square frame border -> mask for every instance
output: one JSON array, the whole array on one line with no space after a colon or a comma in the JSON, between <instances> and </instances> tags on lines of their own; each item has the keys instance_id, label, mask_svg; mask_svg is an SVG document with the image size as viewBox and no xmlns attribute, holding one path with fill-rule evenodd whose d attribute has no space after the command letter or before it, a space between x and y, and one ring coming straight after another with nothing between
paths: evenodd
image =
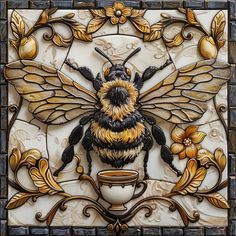
<instances>
[{"instance_id":1,"label":"square frame border","mask_svg":"<svg viewBox=\"0 0 236 236\"><path fill-rule=\"evenodd\" d=\"M126 5L134 8L157 9L175 9L179 7L189 7L193 9L211 10L224 9L228 10L228 60L231 65L232 75L228 87L228 184L228 200L230 204L230 208L228 211L228 227L135 227L131 227L122 235L127 236L214 236L236 236L236 0L157 0L121 0ZM106 227L60 227L50 226L48 227L8 226L8 215L5 207L8 197L8 105L8 86L3 75L3 70L4 66L7 62L8 54L8 32L7 9L44 9L50 7L56 7L59 9L88 9L105 7L113 4L114 0L0 0L0 236L37 236L55 236L59 235L68 236L112 236L113 234L107 231Z\"/></svg>"}]
</instances>

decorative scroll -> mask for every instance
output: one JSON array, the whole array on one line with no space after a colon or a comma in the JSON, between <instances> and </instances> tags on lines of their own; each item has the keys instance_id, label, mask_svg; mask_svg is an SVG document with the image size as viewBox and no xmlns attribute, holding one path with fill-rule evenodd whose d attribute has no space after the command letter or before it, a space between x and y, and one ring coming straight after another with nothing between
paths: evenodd
<instances>
[{"instance_id":1,"label":"decorative scroll","mask_svg":"<svg viewBox=\"0 0 236 236\"><path fill-rule=\"evenodd\" d=\"M57 8L46 9L44 10L32 28L30 28L26 33L26 24L18 12L13 10L10 23L13 35L15 39L10 40L11 45L16 49L20 59L33 59L37 56L38 50L38 44L36 39L32 34L39 29L44 28L48 28L52 31L50 35L46 33L43 36L44 40L51 41L57 46L62 47L68 47L72 44L73 38L87 42L93 41L92 34L97 31L109 20L112 25L124 24L129 20L137 30L144 34L143 39L145 42L149 42L162 39L167 47L176 47L181 45L186 40L190 40L194 37L191 32L187 34L184 32L189 28L196 28L204 34L201 38L198 44L198 49L201 56L206 59L216 58L218 51L224 45L225 41L222 37L224 32L225 24L225 16L223 11L219 11L214 18L211 25L211 32L208 32L201 24L198 20L193 10L188 8L179 8L178 11L183 14L185 18L174 17L165 13L161 13L162 19L158 22L150 25L148 21L144 18L145 10L139 10L127 7L121 2L114 2L113 6L100 9L90 10L93 18L89 22L87 26L80 23L73 19L75 13L70 13L64 16L52 18L52 15L56 12ZM177 23L182 25L180 32L170 39L165 36L165 31L167 27ZM71 30L71 34L68 38L63 37L60 33L56 32L53 26L55 23L65 25Z\"/></svg>"},{"instance_id":2,"label":"decorative scroll","mask_svg":"<svg viewBox=\"0 0 236 236\"><path fill-rule=\"evenodd\" d=\"M200 217L199 213L194 211L191 217L182 206L175 200L171 197L178 195L190 195L201 201L205 198L214 206L220 208L229 208L227 201L221 194L217 192L227 186L227 181L222 181L222 173L226 165L226 157L221 149L217 149L213 154L205 149L198 150L197 156L188 160L184 173L169 194L161 196L152 196L143 198L136 203L126 212L120 215L114 214L108 210L101 204L97 201L87 196L79 195L73 195L66 193L53 177L49 167L47 159L43 158L40 152L35 149L31 149L22 153L17 149L13 149L10 158L10 167L14 174L14 181L10 180L10 185L18 191L9 201L7 205L7 209L13 209L21 206L30 199L36 202L39 197L47 195L58 195L62 197L51 209L45 217L40 212L35 215L36 219L41 222L45 222L50 225L58 209L66 211L66 204L70 201L87 201L89 204L84 207L83 214L88 217L91 215L87 211L93 208L102 218L108 222L107 229L113 232L125 232L128 228L127 224L140 210L144 209L148 212L144 216L149 217L153 212L153 208L147 203L150 201L163 201L169 203L169 210L173 212L177 210L181 217L185 226L191 222L193 223L198 221ZM207 171L211 167L216 168L219 174L217 182L214 186L206 190L199 189L206 175ZM18 179L17 172L24 166L28 168L31 179L37 190L28 189L23 186ZM104 198L103 197L94 180L89 176L84 173L83 168L80 164L80 158L78 158L77 167L76 171L79 175L79 180L90 182L95 191L100 198ZM145 190L146 182L143 182Z\"/></svg>"},{"instance_id":3,"label":"decorative scroll","mask_svg":"<svg viewBox=\"0 0 236 236\"><path fill-rule=\"evenodd\" d=\"M198 49L201 56L206 59L216 58L218 50L224 45L225 41L222 37L224 32L225 24L225 16L223 11L219 11L215 16L212 22L211 28L211 32L208 32L201 24L198 20L193 10L188 8L186 9L180 8L177 10L185 16L185 18L174 17L165 13L161 14L163 19L156 23L151 25L150 32L144 35L144 41L148 42L160 39L161 38L163 39L166 46L171 48L172 47L176 47L182 44L186 40L190 40L193 38L193 34L191 32L186 35L185 33L186 29L191 28L196 28L204 34L201 38L198 44ZM182 26L181 31L177 34L171 39L167 38L164 33L165 29L175 23L179 23L183 25Z\"/></svg>"},{"instance_id":4,"label":"decorative scroll","mask_svg":"<svg viewBox=\"0 0 236 236\"><path fill-rule=\"evenodd\" d=\"M32 34L39 29L44 28L49 28L52 34L44 33L43 38L48 41L52 41L56 46L63 47L69 47L71 44L74 38L80 40L88 42L92 40L92 36L86 30L86 26L80 23L73 19L75 13L70 13L61 17L57 17L53 18L52 16L57 10L55 7L50 9L46 9L42 12L40 16L34 25L26 33L26 24L18 12L14 10L11 16L10 27L11 25L12 32L15 39L10 40L11 45L14 47L18 54L20 59L33 59L37 56L38 50L38 44L36 38ZM58 24L62 24L66 26L70 29L72 35L65 39L60 33L56 32L53 25L57 23Z\"/></svg>"}]
</instances>

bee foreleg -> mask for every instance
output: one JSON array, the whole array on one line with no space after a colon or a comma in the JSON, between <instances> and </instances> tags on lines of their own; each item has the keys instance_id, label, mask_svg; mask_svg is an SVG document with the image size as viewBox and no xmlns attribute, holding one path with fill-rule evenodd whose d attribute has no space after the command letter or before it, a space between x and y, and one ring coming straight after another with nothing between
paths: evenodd
<instances>
[{"instance_id":1,"label":"bee foreleg","mask_svg":"<svg viewBox=\"0 0 236 236\"><path fill-rule=\"evenodd\" d=\"M92 72L89 68L85 67L79 67L77 63L73 63L69 60L71 59L69 59L65 61L65 65L66 64L73 69L80 72L83 77L92 82L94 81L94 77Z\"/></svg>"},{"instance_id":2,"label":"bee foreleg","mask_svg":"<svg viewBox=\"0 0 236 236\"><path fill-rule=\"evenodd\" d=\"M55 171L53 175L55 176L59 176L58 175L66 166L68 164L73 160L74 154L74 147L81 139L83 135L83 126L87 123L89 122L92 117L92 115L88 115L90 116L86 116L81 119L79 125L74 128L71 133L69 137L68 143L69 143L68 147L66 148L65 149L62 154L61 160L63 163L59 169Z\"/></svg>"},{"instance_id":3,"label":"bee foreleg","mask_svg":"<svg viewBox=\"0 0 236 236\"><path fill-rule=\"evenodd\" d=\"M163 69L168 66L168 65L172 63L172 62L169 58L162 66L158 67L153 66L149 66L143 73L142 77L142 81L145 81L153 77L156 72Z\"/></svg>"},{"instance_id":4,"label":"bee foreleg","mask_svg":"<svg viewBox=\"0 0 236 236\"><path fill-rule=\"evenodd\" d=\"M182 174L173 164L173 156L169 148L166 144L166 138L164 133L162 129L156 124L156 120L153 118L149 116L144 116L144 118L152 127L152 134L156 142L160 145L161 145L161 156L164 162L166 162L177 174L177 176L183 175Z\"/></svg>"}]
</instances>

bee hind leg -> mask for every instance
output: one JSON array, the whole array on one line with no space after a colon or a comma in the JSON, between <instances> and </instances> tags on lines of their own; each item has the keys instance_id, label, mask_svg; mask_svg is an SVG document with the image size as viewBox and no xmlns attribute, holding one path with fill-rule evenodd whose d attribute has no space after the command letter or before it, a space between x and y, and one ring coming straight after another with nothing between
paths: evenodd
<instances>
[{"instance_id":1,"label":"bee hind leg","mask_svg":"<svg viewBox=\"0 0 236 236\"><path fill-rule=\"evenodd\" d=\"M62 154L61 161L63 162L59 169L56 170L53 174L54 176L58 176L58 175L66 166L68 164L72 161L75 153L74 152L74 147L81 139L83 135L83 129L84 125L88 123L91 120L92 116L93 115L88 115L90 116L86 116L80 119L79 125L74 128L71 133L69 137L69 144L67 148L66 147Z\"/></svg>"},{"instance_id":2,"label":"bee hind leg","mask_svg":"<svg viewBox=\"0 0 236 236\"><path fill-rule=\"evenodd\" d=\"M92 167L92 161L91 157L90 152L93 148L92 147L93 141L93 137L91 133L90 128L88 128L85 133L85 135L82 141L82 144L84 148L86 151L86 156L88 164L88 171L87 175L91 175Z\"/></svg>"},{"instance_id":3,"label":"bee hind leg","mask_svg":"<svg viewBox=\"0 0 236 236\"><path fill-rule=\"evenodd\" d=\"M177 175L178 176L182 175L181 171L178 170L173 164L173 156L169 148L166 144L166 138L164 133L162 129L156 124L156 120L153 118L149 116L144 116L145 120L152 126L152 134L155 140L161 147L161 157L165 163L167 163L171 168L171 169L175 171Z\"/></svg>"},{"instance_id":4,"label":"bee hind leg","mask_svg":"<svg viewBox=\"0 0 236 236\"><path fill-rule=\"evenodd\" d=\"M152 148L153 144L153 140L150 133L148 129L146 129L143 141L144 144L143 149L145 151L144 162L144 179L149 179L149 175L147 171L147 166L149 155L149 150Z\"/></svg>"}]
</instances>

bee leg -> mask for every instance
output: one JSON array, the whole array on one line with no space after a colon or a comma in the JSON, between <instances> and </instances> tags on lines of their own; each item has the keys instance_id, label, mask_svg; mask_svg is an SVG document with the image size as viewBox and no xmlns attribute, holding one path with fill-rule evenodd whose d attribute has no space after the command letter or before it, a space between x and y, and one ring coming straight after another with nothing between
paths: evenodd
<instances>
[{"instance_id":1,"label":"bee leg","mask_svg":"<svg viewBox=\"0 0 236 236\"><path fill-rule=\"evenodd\" d=\"M85 135L82 141L82 144L83 146L86 151L86 156L88 163L88 173L86 174L91 175L92 167L92 161L91 157L90 152L92 149L93 137L91 133L90 128L88 128L85 133Z\"/></svg>"},{"instance_id":2,"label":"bee leg","mask_svg":"<svg viewBox=\"0 0 236 236\"><path fill-rule=\"evenodd\" d=\"M143 86L144 83L142 79L138 73L136 72L134 77L134 81L133 81L135 85L138 90L139 92Z\"/></svg>"},{"instance_id":3,"label":"bee leg","mask_svg":"<svg viewBox=\"0 0 236 236\"><path fill-rule=\"evenodd\" d=\"M102 81L100 73L97 74L96 78L94 78L92 71L90 69L86 67L79 67L77 63L72 63L69 59L65 61L65 65L66 64L73 69L80 72L81 75L85 78L93 83L93 86L97 92L99 90L102 83Z\"/></svg>"},{"instance_id":4,"label":"bee leg","mask_svg":"<svg viewBox=\"0 0 236 236\"><path fill-rule=\"evenodd\" d=\"M163 69L168 66L168 65L172 63L172 62L169 58L163 65L159 67L151 66L149 67L143 72L142 79L143 82L153 77L156 72Z\"/></svg>"},{"instance_id":5,"label":"bee leg","mask_svg":"<svg viewBox=\"0 0 236 236\"><path fill-rule=\"evenodd\" d=\"M146 129L146 130L143 141L144 145L143 150L145 151L144 164L144 179L149 179L149 176L147 172L147 164L149 156L149 150L152 148L153 144L153 140L150 133L148 129Z\"/></svg>"},{"instance_id":6,"label":"bee leg","mask_svg":"<svg viewBox=\"0 0 236 236\"><path fill-rule=\"evenodd\" d=\"M96 91L99 91L100 88L103 82L102 83L101 75L99 72L96 77L93 81L93 86Z\"/></svg>"},{"instance_id":7,"label":"bee leg","mask_svg":"<svg viewBox=\"0 0 236 236\"><path fill-rule=\"evenodd\" d=\"M68 164L73 160L74 154L74 147L81 139L83 135L83 126L91 120L92 116L93 115L88 115L90 116L86 116L80 119L79 125L74 128L71 133L69 137L69 146L63 151L61 159L63 163L60 168L53 173L54 176L58 176L58 175L66 166Z\"/></svg>"},{"instance_id":8,"label":"bee leg","mask_svg":"<svg viewBox=\"0 0 236 236\"><path fill-rule=\"evenodd\" d=\"M149 116L144 116L145 120L152 126L152 134L156 142L160 145L161 145L161 156L164 162L166 162L171 168L171 169L175 171L177 175L178 176L182 175L181 171L178 170L173 164L173 156L169 148L166 144L166 138L164 133L162 129L156 124L156 120L153 118Z\"/></svg>"}]
</instances>

